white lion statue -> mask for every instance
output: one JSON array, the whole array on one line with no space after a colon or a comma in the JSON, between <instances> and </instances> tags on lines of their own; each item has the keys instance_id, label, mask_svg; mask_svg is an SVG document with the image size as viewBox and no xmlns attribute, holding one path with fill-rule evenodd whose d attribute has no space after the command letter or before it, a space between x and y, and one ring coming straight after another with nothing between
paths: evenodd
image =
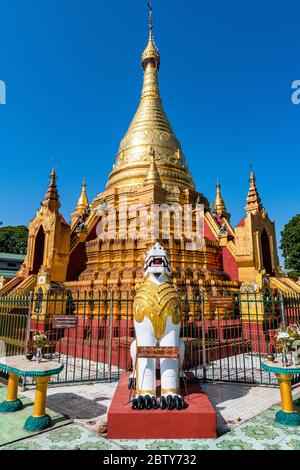
<instances>
[{"instance_id":1,"label":"white lion statue","mask_svg":"<svg viewBox=\"0 0 300 470\"><path fill-rule=\"evenodd\" d=\"M178 293L171 281L171 269L167 251L157 242L147 254L144 269L144 278L135 296L133 309L134 323L136 339L131 346L131 354L134 370L129 382L129 386L136 385L136 395L132 401L132 409L155 409L159 407L163 409L181 409L187 407L180 393L180 365L183 361L184 355L184 344L180 337L181 321L182 315ZM161 395L159 401L156 395L156 359L148 358L136 358L136 346L142 346L179 347L180 359L166 358L160 358L161 388Z\"/></svg>"}]
</instances>

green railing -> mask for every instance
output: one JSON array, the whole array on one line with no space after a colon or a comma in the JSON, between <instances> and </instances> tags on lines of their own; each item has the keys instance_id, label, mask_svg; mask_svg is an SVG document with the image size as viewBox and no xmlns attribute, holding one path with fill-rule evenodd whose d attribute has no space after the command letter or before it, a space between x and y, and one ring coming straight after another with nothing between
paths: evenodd
<instances>
[{"instance_id":1,"label":"green railing","mask_svg":"<svg viewBox=\"0 0 300 470\"><path fill-rule=\"evenodd\" d=\"M122 371L131 369L130 346L134 338L134 327L132 317L132 312L134 293L120 290L79 292L52 290L45 297L40 290L34 297L30 293L0 296L0 342L7 355L23 354L32 349L32 336L35 330L45 331L49 339L49 344L44 351L45 356L64 363L64 369L57 377L53 377L53 382L110 381L118 379ZM192 289L178 292L182 308L182 324L181 335L185 344L185 357L183 369L192 372L201 380L222 381L276 385L276 377L260 369L260 362L271 352L278 353L274 336L276 328L282 323L286 324L300 322L300 295L286 295L276 292L253 293L245 292L208 291Z\"/></svg>"}]
</instances>

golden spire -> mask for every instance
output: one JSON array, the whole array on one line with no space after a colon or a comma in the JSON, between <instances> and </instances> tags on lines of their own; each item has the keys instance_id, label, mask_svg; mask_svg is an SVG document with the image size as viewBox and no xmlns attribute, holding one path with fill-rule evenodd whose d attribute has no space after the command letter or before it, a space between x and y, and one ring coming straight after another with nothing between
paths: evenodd
<instances>
[{"instance_id":1,"label":"golden spire","mask_svg":"<svg viewBox=\"0 0 300 470\"><path fill-rule=\"evenodd\" d=\"M250 180L249 178L250 185L246 202L245 210L249 213L255 213L255 212L260 210L263 208L260 197L257 190L256 183L256 179L254 174L252 170L251 169L250 176Z\"/></svg>"},{"instance_id":2,"label":"golden spire","mask_svg":"<svg viewBox=\"0 0 300 470\"><path fill-rule=\"evenodd\" d=\"M144 69L144 71L146 67L149 62L151 62L155 63L157 69L159 69L160 65L160 55L157 48L156 47L153 36L153 17L152 0L148 3L149 9L149 37L148 44L144 51L142 55L142 65Z\"/></svg>"},{"instance_id":3,"label":"golden spire","mask_svg":"<svg viewBox=\"0 0 300 470\"><path fill-rule=\"evenodd\" d=\"M227 213L225 204L220 190L221 186L219 181L217 181L216 188L216 196L214 204L215 209L218 215L223 216L225 216Z\"/></svg>"},{"instance_id":4,"label":"golden spire","mask_svg":"<svg viewBox=\"0 0 300 470\"><path fill-rule=\"evenodd\" d=\"M79 212L82 212L88 207L89 203L86 192L86 181L84 177L82 185L82 190L76 206L75 210Z\"/></svg>"},{"instance_id":5,"label":"golden spire","mask_svg":"<svg viewBox=\"0 0 300 470\"><path fill-rule=\"evenodd\" d=\"M144 78L140 104L125 136L122 140L116 157L116 161L108 180L107 189L115 187L143 185L151 162L150 149L154 148L156 159L156 164L159 170L161 180L167 187L176 185L185 188L194 189L194 183L190 174L179 142L163 109L158 82L158 72L160 64L160 55L155 45L153 35L152 4L149 5L150 13L149 38L147 46L142 55L142 64L144 71Z\"/></svg>"},{"instance_id":6,"label":"golden spire","mask_svg":"<svg viewBox=\"0 0 300 470\"><path fill-rule=\"evenodd\" d=\"M156 165L155 158L155 152L153 148L151 148L150 151L150 155L151 159L149 167L144 184L153 184L156 186L161 186L161 181L159 173Z\"/></svg>"},{"instance_id":7,"label":"golden spire","mask_svg":"<svg viewBox=\"0 0 300 470\"><path fill-rule=\"evenodd\" d=\"M52 211L59 211L61 204L60 205L58 190L56 184L56 175L55 171L54 166L53 166L50 177L50 183L46 194L43 203L42 201L42 206L49 208Z\"/></svg>"}]
</instances>

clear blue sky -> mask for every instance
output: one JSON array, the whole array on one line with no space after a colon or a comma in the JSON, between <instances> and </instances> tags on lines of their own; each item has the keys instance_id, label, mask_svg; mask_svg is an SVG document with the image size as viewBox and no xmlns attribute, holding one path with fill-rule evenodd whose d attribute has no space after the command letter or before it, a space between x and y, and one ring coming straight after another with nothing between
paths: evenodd
<instances>
[{"instance_id":1,"label":"clear blue sky","mask_svg":"<svg viewBox=\"0 0 300 470\"><path fill-rule=\"evenodd\" d=\"M78 197L83 175L87 178L89 199L104 189L119 143L127 128L138 104L142 78L140 55L146 43L148 22L146 0L114 1L89 0L10 0L1 4L0 33L0 79L7 83L7 105L0 105L1 201L0 219L5 224L27 224L37 210L47 188L52 159L55 158L63 214L68 219ZM262 0L226 0L204 1L154 0L155 39L162 57L160 84L165 110L181 143L198 190L213 200L216 179L220 177L223 195L235 225L243 215L248 185L249 165L253 164L262 200L272 219L276 219L279 244L279 232L287 221L299 211L299 180L300 106L293 105L290 98L292 81L300 78L299 45L300 1Z\"/></svg>"}]
</instances>

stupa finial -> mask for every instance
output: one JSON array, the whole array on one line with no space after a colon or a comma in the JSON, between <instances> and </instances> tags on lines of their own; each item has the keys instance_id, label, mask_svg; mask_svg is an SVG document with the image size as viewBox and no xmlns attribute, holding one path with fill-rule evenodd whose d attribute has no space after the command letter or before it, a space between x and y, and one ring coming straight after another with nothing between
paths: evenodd
<instances>
[{"instance_id":1,"label":"stupa finial","mask_svg":"<svg viewBox=\"0 0 300 470\"><path fill-rule=\"evenodd\" d=\"M89 203L86 192L86 186L87 188L86 180L84 177L83 179L81 193L78 200L76 207L76 211L82 212L88 207Z\"/></svg>"},{"instance_id":2,"label":"stupa finial","mask_svg":"<svg viewBox=\"0 0 300 470\"><path fill-rule=\"evenodd\" d=\"M148 4L149 10L149 28L151 32L153 29L153 15L152 0L149 0Z\"/></svg>"},{"instance_id":3,"label":"stupa finial","mask_svg":"<svg viewBox=\"0 0 300 470\"><path fill-rule=\"evenodd\" d=\"M48 189L43 202L41 206L47 207L51 210L53 211L57 211L60 209L61 203L60 205L59 195L56 183L56 174L54 166L54 162L52 162L52 169L50 177L50 181Z\"/></svg>"},{"instance_id":4,"label":"stupa finial","mask_svg":"<svg viewBox=\"0 0 300 470\"><path fill-rule=\"evenodd\" d=\"M149 62L150 62L155 64L157 69L159 69L160 65L160 55L154 41L153 34L153 15L152 0L148 1L149 13L149 38L147 46L142 55L142 63L144 70Z\"/></svg>"},{"instance_id":5,"label":"stupa finial","mask_svg":"<svg viewBox=\"0 0 300 470\"><path fill-rule=\"evenodd\" d=\"M219 179L217 180L216 189L216 196L214 204L215 209L218 215L223 216L225 216L227 212L226 209L225 203L221 194L221 187Z\"/></svg>"},{"instance_id":6,"label":"stupa finial","mask_svg":"<svg viewBox=\"0 0 300 470\"><path fill-rule=\"evenodd\" d=\"M261 210L263 207L261 201L256 185L256 179L255 174L254 174L252 165L251 164L250 168L249 187L248 196L247 196L245 209L247 213L251 212L252 213Z\"/></svg>"}]
</instances>

